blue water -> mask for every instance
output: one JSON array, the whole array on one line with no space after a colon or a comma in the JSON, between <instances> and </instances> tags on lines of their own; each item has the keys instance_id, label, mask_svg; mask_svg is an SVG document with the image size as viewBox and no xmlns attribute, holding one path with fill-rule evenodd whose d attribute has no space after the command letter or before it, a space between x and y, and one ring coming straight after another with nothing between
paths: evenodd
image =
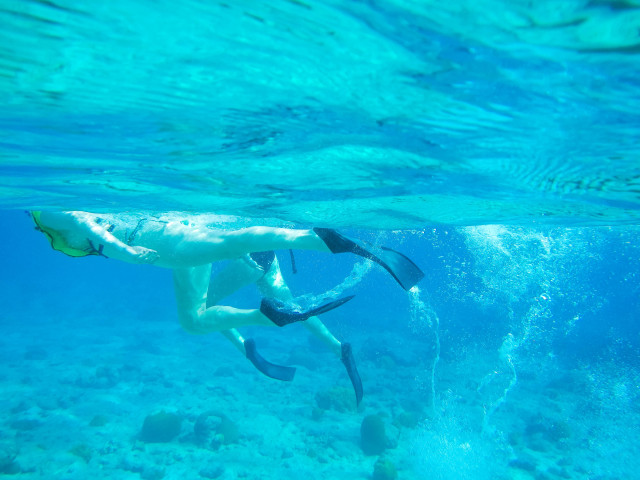
<instances>
[{"instance_id":1,"label":"blue water","mask_svg":"<svg viewBox=\"0 0 640 480\"><path fill-rule=\"evenodd\" d=\"M4 254L0 258L0 474L29 479L266 479L381 479L381 465L394 465L398 479L638 479L640 412L639 82L637 78L640 7L638 1L333 1L213 2L25 0L0 2L0 221ZM337 288L357 297L322 318L338 339L352 343L366 394L358 410L342 363L297 324L283 329L250 327L242 330L269 360L298 367L294 382L285 383L263 377L219 335L193 336L179 329L170 271L95 257L72 259L52 250L23 209L85 210L103 212L169 212L186 217L210 213L238 216L243 225L336 226L347 234L405 252L427 275L414 291L404 292L384 270L353 256L296 251L294 275L287 250L277 252L285 279L295 295L320 296ZM145 418L162 411L178 416L180 428L168 441L150 443L143 433ZM386 430L381 451L371 455L365 449L360 426L369 415L378 415ZM250 286L224 301L230 305L255 309L261 296ZM223 416L235 425L227 438L219 431ZM202 438L203 419L213 423Z\"/></svg>"}]
</instances>

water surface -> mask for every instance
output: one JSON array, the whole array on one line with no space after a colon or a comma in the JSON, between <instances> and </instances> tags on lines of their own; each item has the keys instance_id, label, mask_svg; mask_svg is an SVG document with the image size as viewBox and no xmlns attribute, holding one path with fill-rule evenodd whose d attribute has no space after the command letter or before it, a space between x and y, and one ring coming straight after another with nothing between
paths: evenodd
<instances>
[{"instance_id":1,"label":"water surface","mask_svg":"<svg viewBox=\"0 0 640 480\"><path fill-rule=\"evenodd\" d=\"M436 223L465 225L493 223L626 224L638 222L639 195L637 61L639 9L634 1L448 2L241 1L227 2L87 2L30 0L0 4L0 89L4 93L0 113L0 139L2 202L4 208L131 209L198 211L254 217L274 217L299 223L380 228L413 228Z\"/></svg>"}]
</instances>

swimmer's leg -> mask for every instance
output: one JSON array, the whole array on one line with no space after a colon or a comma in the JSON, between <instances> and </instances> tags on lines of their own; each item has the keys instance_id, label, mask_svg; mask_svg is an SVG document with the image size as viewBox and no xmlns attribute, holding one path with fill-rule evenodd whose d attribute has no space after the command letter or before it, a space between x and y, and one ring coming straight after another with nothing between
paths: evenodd
<instances>
[{"instance_id":1,"label":"swimmer's leg","mask_svg":"<svg viewBox=\"0 0 640 480\"><path fill-rule=\"evenodd\" d=\"M321 340L340 358L346 369L354 389L358 406L363 398L363 389L362 382L358 373L350 344L340 342L335 337L317 316L312 316L302 323L312 334ZM290 290L284 281L276 257L267 273L258 281L258 286L263 296L268 297L275 298L283 302L288 302L292 300L293 296Z\"/></svg>"},{"instance_id":2,"label":"swimmer's leg","mask_svg":"<svg viewBox=\"0 0 640 480\"><path fill-rule=\"evenodd\" d=\"M179 321L185 330L194 334L204 334L222 331L249 325L258 325L273 326L272 322L257 309L239 309L227 306L212 306L207 309L207 294L211 271L211 264L195 267L173 269L174 284Z\"/></svg>"},{"instance_id":3,"label":"swimmer's leg","mask_svg":"<svg viewBox=\"0 0 640 480\"><path fill-rule=\"evenodd\" d=\"M244 347L245 340L239 332L235 329L230 329L220 332L220 333L232 343L240 352L244 356L246 356L245 345Z\"/></svg>"},{"instance_id":4,"label":"swimmer's leg","mask_svg":"<svg viewBox=\"0 0 640 480\"><path fill-rule=\"evenodd\" d=\"M285 282L280 269L277 258L275 258L269 270L258 280L257 284L262 295L267 298L273 298L285 303L293 301L293 295ZM331 333L328 329L317 316L312 316L302 323L313 335L320 339L338 356L340 356L341 348L341 344Z\"/></svg>"},{"instance_id":5,"label":"swimmer's leg","mask_svg":"<svg viewBox=\"0 0 640 480\"><path fill-rule=\"evenodd\" d=\"M371 260L385 268L404 289L408 290L416 284L424 277L424 273L407 257L399 252L386 247L378 247L356 240L351 239L332 229L324 228L315 228L311 230L301 230L267 227L253 227L235 231L217 232L219 249L235 253L237 257L244 253L282 249L299 249L338 253L352 253Z\"/></svg>"},{"instance_id":6,"label":"swimmer's leg","mask_svg":"<svg viewBox=\"0 0 640 480\"><path fill-rule=\"evenodd\" d=\"M254 283L265 274L265 268L270 267L270 257L276 258L274 252L261 252L261 254L248 255L233 261L220 273L211 279L208 290L206 307L212 307L222 299L239 289L249 284ZM272 378L284 381L292 381L295 374L296 368L273 364L262 357L257 350L255 340L249 338L245 339L235 328L221 332L260 372Z\"/></svg>"},{"instance_id":7,"label":"swimmer's leg","mask_svg":"<svg viewBox=\"0 0 640 480\"><path fill-rule=\"evenodd\" d=\"M344 299L332 302L310 311L296 312L290 312L285 309L274 308L272 304L264 299L260 309L240 309L227 306L217 305L207 307L207 295L210 278L211 264L195 267L179 268L173 269L173 274L178 316L181 324L186 331L196 334L204 334L252 325L271 326L275 325L282 326L293 322L304 321L318 311L324 311L334 308L345 301Z\"/></svg>"},{"instance_id":8,"label":"swimmer's leg","mask_svg":"<svg viewBox=\"0 0 640 480\"><path fill-rule=\"evenodd\" d=\"M253 227L230 231L197 227L190 228L182 226L166 230L166 236L159 241L166 243L164 250L168 250L172 252L171 258L165 261L172 263L176 266L192 266L222 260L239 258L248 253L261 252L282 249L293 249L314 250L324 252L331 252L324 241L311 230L303 230L269 227Z\"/></svg>"},{"instance_id":9,"label":"swimmer's leg","mask_svg":"<svg viewBox=\"0 0 640 480\"><path fill-rule=\"evenodd\" d=\"M240 289L257 281L264 275L265 271L248 255L244 255L243 257L230 261L224 269L210 279L208 287L206 305L209 307L216 305L223 299Z\"/></svg>"}]
</instances>

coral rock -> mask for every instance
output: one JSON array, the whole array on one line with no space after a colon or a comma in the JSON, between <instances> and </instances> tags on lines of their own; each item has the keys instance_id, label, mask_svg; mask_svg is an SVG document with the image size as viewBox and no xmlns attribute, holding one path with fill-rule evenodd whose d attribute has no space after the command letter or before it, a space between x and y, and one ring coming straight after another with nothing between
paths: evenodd
<instances>
[{"instance_id":1,"label":"coral rock","mask_svg":"<svg viewBox=\"0 0 640 480\"><path fill-rule=\"evenodd\" d=\"M145 442L150 443L162 443L169 442L179 434L181 429L182 418L174 413L169 413L163 411L146 417L140 435L140 439Z\"/></svg>"},{"instance_id":2,"label":"coral rock","mask_svg":"<svg viewBox=\"0 0 640 480\"><path fill-rule=\"evenodd\" d=\"M226 445L235 443L239 440L240 436L239 430L236 424L225 415L221 413L213 411L207 411L199 416L194 425L194 432L197 442L208 447L218 448L221 445Z\"/></svg>"},{"instance_id":3,"label":"coral rock","mask_svg":"<svg viewBox=\"0 0 640 480\"><path fill-rule=\"evenodd\" d=\"M374 465L374 469L372 477L373 480L395 480L397 477L397 472L394 464L390 460L379 458Z\"/></svg>"},{"instance_id":4,"label":"coral rock","mask_svg":"<svg viewBox=\"0 0 640 480\"><path fill-rule=\"evenodd\" d=\"M365 455L380 455L387 447L389 442L386 433L384 422L380 415L369 415L363 419L360 432L361 434L361 447Z\"/></svg>"}]
</instances>

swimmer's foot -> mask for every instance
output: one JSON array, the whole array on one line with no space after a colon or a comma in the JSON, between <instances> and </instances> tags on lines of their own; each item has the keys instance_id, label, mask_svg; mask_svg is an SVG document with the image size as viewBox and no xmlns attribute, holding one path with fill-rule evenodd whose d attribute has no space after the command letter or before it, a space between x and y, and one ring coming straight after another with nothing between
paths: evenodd
<instances>
[{"instance_id":1,"label":"swimmer's foot","mask_svg":"<svg viewBox=\"0 0 640 480\"><path fill-rule=\"evenodd\" d=\"M257 352L255 342L253 339L245 339L244 344L247 359L263 374L271 378L283 381L292 381L294 377L296 370L294 367L290 367L273 364L265 359Z\"/></svg>"},{"instance_id":2,"label":"swimmer's foot","mask_svg":"<svg viewBox=\"0 0 640 480\"><path fill-rule=\"evenodd\" d=\"M308 318L322 314L338 307L350 300L355 296L348 296L325 304L319 307L301 311L294 310L286 304L278 300L271 298L263 298L260 308L260 312L268 318L275 324L281 327L293 323L307 320Z\"/></svg>"},{"instance_id":3,"label":"swimmer's foot","mask_svg":"<svg viewBox=\"0 0 640 480\"><path fill-rule=\"evenodd\" d=\"M356 241L342 235L333 229L321 228L313 228L314 231L333 253L352 253L371 260L377 263L387 270L405 290L408 290L416 284L424 277L424 273L406 256L394 250L384 247L377 248L367 245L366 247ZM375 253L370 250L375 249Z\"/></svg>"},{"instance_id":4,"label":"swimmer's foot","mask_svg":"<svg viewBox=\"0 0 640 480\"><path fill-rule=\"evenodd\" d=\"M344 365L345 366L355 392L357 405L359 405L363 397L363 388L361 379L357 370L352 351L351 345L347 343L342 343L341 348L341 360Z\"/></svg>"}]
</instances>

